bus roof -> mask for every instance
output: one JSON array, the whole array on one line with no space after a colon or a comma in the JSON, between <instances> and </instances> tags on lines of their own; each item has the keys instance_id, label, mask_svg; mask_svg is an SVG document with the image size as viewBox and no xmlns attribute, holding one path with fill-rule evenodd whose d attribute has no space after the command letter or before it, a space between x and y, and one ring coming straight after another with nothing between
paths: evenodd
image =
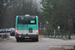
<instances>
[{"instance_id":1,"label":"bus roof","mask_svg":"<svg viewBox=\"0 0 75 50\"><path fill-rule=\"evenodd\" d=\"M30 16L19 15L17 16L15 17L39 17L37 16Z\"/></svg>"}]
</instances>

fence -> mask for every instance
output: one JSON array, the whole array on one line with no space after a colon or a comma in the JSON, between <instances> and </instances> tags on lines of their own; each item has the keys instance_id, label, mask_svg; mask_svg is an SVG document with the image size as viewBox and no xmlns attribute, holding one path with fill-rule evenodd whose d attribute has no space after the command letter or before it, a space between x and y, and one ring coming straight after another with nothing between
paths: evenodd
<instances>
[{"instance_id":1,"label":"fence","mask_svg":"<svg viewBox=\"0 0 75 50\"><path fill-rule=\"evenodd\" d=\"M55 29L52 31L46 31L48 30L44 31L42 30L41 29L40 34L44 35L44 37L55 38L66 38L71 39L71 35L74 33L68 32L70 31L66 32L61 30L55 30Z\"/></svg>"},{"instance_id":2,"label":"fence","mask_svg":"<svg viewBox=\"0 0 75 50\"><path fill-rule=\"evenodd\" d=\"M7 38L10 34L9 32L1 32L0 35L0 40Z\"/></svg>"}]
</instances>

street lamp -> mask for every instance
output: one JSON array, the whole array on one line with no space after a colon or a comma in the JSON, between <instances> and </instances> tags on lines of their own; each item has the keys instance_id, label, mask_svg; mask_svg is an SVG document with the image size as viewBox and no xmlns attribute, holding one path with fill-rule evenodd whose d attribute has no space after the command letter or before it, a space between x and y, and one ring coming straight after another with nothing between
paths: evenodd
<instances>
[{"instance_id":1,"label":"street lamp","mask_svg":"<svg viewBox=\"0 0 75 50\"><path fill-rule=\"evenodd\" d=\"M47 20L46 22L47 26L46 24L47 28L47 29L48 37L49 37L48 26L49 22Z\"/></svg>"},{"instance_id":2,"label":"street lamp","mask_svg":"<svg viewBox=\"0 0 75 50\"><path fill-rule=\"evenodd\" d=\"M3 13L5 14L6 5L8 4L5 3L3 4L4 8Z\"/></svg>"},{"instance_id":3,"label":"street lamp","mask_svg":"<svg viewBox=\"0 0 75 50\"><path fill-rule=\"evenodd\" d=\"M6 6L6 3L2 4L5 6Z\"/></svg>"},{"instance_id":4,"label":"street lamp","mask_svg":"<svg viewBox=\"0 0 75 50\"><path fill-rule=\"evenodd\" d=\"M48 24L48 21L46 21L46 24Z\"/></svg>"}]
</instances>

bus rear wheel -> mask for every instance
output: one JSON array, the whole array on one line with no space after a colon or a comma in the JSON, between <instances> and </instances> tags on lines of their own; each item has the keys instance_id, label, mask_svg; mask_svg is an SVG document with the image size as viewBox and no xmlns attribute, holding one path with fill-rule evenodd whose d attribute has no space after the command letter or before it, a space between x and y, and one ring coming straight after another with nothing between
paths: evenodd
<instances>
[{"instance_id":1,"label":"bus rear wheel","mask_svg":"<svg viewBox=\"0 0 75 50\"><path fill-rule=\"evenodd\" d=\"M20 40L18 39L15 40L18 42L20 42Z\"/></svg>"},{"instance_id":2,"label":"bus rear wheel","mask_svg":"<svg viewBox=\"0 0 75 50\"><path fill-rule=\"evenodd\" d=\"M38 42L38 38L36 38L37 43Z\"/></svg>"}]
</instances>

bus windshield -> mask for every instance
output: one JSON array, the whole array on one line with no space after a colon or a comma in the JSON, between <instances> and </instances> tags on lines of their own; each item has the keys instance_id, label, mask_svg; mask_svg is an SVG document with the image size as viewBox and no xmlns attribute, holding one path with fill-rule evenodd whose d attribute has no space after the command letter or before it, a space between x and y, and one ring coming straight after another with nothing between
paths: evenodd
<instances>
[{"instance_id":1,"label":"bus windshield","mask_svg":"<svg viewBox=\"0 0 75 50\"><path fill-rule=\"evenodd\" d=\"M36 24L36 17L19 17L18 20L18 24Z\"/></svg>"}]
</instances>

